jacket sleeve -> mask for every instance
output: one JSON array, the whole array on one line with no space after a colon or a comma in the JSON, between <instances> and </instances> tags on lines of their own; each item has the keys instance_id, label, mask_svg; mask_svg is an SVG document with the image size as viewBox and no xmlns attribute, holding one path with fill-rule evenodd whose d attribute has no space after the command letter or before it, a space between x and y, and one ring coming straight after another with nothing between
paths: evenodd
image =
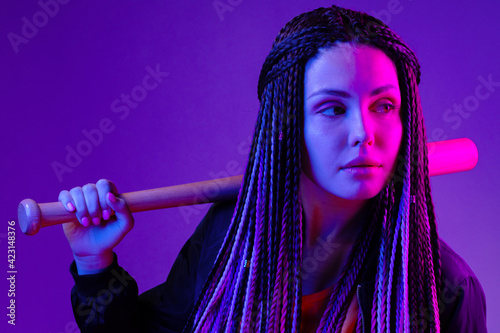
<instances>
[{"instance_id":1,"label":"jacket sleeve","mask_svg":"<svg viewBox=\"0 0 500 333\"><path fill-rule=\"evenodd\" d=\"M210 230L219 204L213 204L193 234L183 246L174 263L166 281L138 296L138 288L136 282L123 268L118 265L116 254L113 264L104 271L97 274L87 275L78 275L74 261L71 265L70 271L75 281L75 285L71 292L71 300L75 319L82 333L93 332L180 332L188 319L198 297L197 292L205 280L212 266L219 247L209 243L210 253L206 253L205 240L215 232ZM223 229L215 234L222 234ZM200 276L200 269L204 276Z\"/></svg>"},{"instance_id":2,"label":"jacket sleeve","mask_svg":"<svg viewBox=\"0 0 500 333\"><path fill-rule=\"evenodd\" d=\"M483 333L487 332L486 321L486 307L485 294L477 277L473 275L469 275L459 283L455 284L450 281L444 281L444 289L441 294L441 300L444 311L441 317L441 322L442 332L465 333Z\"/></svg>"},{"instance_id":3,"label":"jacket sleeve","mask_svg":"<svg viewBox=\"0 0 500 333\"><path fill-rule=\"evenodd\" d=\"M70 267L70 272L74 278L75 284L71 291L71 300L75 319L82 333L89 332L136 332L137 324L135 315L137 312L137 299L138 289L135 280L122 268L118 265L116 255L113 263L104 271L98 274L84 275L78 275L75 262L73 261Z\"/></svg>"},{"instance_id":4,"label":"jacket sleeve","mask_svg":"<svg viewBox=\"0 0 500 333\"><path fill-rule=\"evenodd\" d=\"M441 290L439 300L439 305L441 332L451 332L456 333L467 332L482 333L487 332L486 321L486 306L485 295L478 279L472 270L462 257L452 250L448 244L439 238L440 243L442 278Z\"/></svg>"}]
</instances>

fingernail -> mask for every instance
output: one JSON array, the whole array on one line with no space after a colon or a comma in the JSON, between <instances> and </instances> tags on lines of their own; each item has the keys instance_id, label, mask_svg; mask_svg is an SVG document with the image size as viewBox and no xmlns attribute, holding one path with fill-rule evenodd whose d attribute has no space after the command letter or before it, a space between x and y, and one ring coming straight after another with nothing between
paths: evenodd
<instances>
[{"instance_id":1,"label":"fingernail","mask_svg":"<svg viewBox=\"0 0 500 333\"><path fill-rule=\"evenodd\" d=\"M110 218L110 214L109 210L105 209L102 213L103 217L104 220L108 220Z\"/></svg>"},{"instance_id":2,"label":"fingernail","mask_svg":"<svg viewBox=\"0 0 500 333\"><path fill-rule=\"evenodd\" d=\"M95 225L99 225L100 221L101 220L97 217L94 217L92 220L94 224Z\"/></svg>"},{"instance_id":3,"label":"fingernail","mask_svg":"<svg viewBox=\"0 0 500 333\"><path fill-rule=\"evenodd\" d=\"M67 206L67 207L70 211L74 211L75 209L74 205L70 202L68 202L66 206Z\"/></svg>"},{"instance_id":4,"label":"fingernail","mask_svg":"<svg viewBox=\"0 0 500 333\"><path fill-rule=\"evenodd\" d=\"M82 221L83 226L85 226L85 227L89 225L89 221L87 217L83 217L81 221Z\"/></svg>"},{"instance_id":5,"label":"fingernail","mask_svg":"<svg viewBox=\"0 0 500 333\"><path fill-rule=\"evenodd\" d=\"M117 201L115 196L110 192L108 192L108 196L109 200L113 203L116 203Z\"/></svg>"}]
</instances>

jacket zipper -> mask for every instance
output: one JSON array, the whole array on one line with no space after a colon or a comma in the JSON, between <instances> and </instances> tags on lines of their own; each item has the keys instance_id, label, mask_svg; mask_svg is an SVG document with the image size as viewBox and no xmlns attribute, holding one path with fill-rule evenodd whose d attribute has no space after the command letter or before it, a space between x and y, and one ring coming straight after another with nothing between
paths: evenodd
<instances>
[{"instance_id":1,"label":"jacket zipper","mask_svg":"<svg viewBox=\"0 0 500 333\"><path fill-rule=\"evenodd\" d=\"M359 293L361 286L362 285L358 285L357 288L357 292L358 308L360 312L361 316L362 326L362 332L364 333L365 331L365 325L364 318L361 305L360 304L360 300Z\"/></svg>"}]
</instances>

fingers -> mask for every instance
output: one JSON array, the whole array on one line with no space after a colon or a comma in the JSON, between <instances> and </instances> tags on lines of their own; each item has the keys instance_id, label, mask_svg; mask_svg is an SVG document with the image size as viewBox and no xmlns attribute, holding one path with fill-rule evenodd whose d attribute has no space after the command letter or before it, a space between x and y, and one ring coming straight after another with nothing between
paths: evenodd
<instances>
[{"instance_id":1,"label":"fingers","mask_svg":"<svg viewBox=\"0 0 500 333\"><path fill-rule=\"evenodd\" d=\"M58 201L60 201L66 209L66 210L70 212L74 212L75 211L75 207L70 194L69 191L65 190L64 190L60 192L58 199Z\"/></svg>"},{"instance_id":2,"label":"fingers","mask_svg":"<svg viewBox=\"0 0 500 333\"><path fill-rule=\"evenodd\" d=\"M105 195L110 192L117 194L116 186L110 181L105 179L101 179L95 184L88 183L82 187L75 187L69 191L65 190L61 191L59 195L59 200L63 205L67 211L75 213L77 218L81 225L85 226L94 225L99 225L101 222L101 218L108 221L113 214L113 207L109 205ZM127 211L121 215L127 215ZM123 209L121 205L119 209ZM128 211L127 207L124 208Z\"/></svg>"},{"instance_id":3,"label":"fingers","mask_svg":"<svg viewBox=\"0 0 500 333\"><path fill-rule=\"evenodd\" d=\"M115 193L113 194L118 194L116 187L111 181L104 179L100 179L96 184L96 186L98 194L99 202L102 212L102 218L105 220L109 220L113 212L109 205L108 204L106 198L107 193L110 192Z\"/></svg>"},{"instance_id":4,"label":"fingers","mask_svg":"<svg viewBox=\"0 0 500 333\"><path fill-rule=\"evenodd\" d=\"M101 209L99 201L97 189L95 184L87 184L82 187L82 190L89 218L90 218L89 223L96 225L100 224L101 218Z\"/></svg>"},{"instance_id":5,"label":"fingers","mask_svg":"<svg viewBox=\"0 0 500 333\"><path fill-rule=\"evenodd\" d=\"M62 191L59 196L59 200L68 211L74 212L77 218L81 225L86 226L90 225L90 216L88 212L83 190L81 187L76 187L68 191Z\"/></svg>"}]
</instances>

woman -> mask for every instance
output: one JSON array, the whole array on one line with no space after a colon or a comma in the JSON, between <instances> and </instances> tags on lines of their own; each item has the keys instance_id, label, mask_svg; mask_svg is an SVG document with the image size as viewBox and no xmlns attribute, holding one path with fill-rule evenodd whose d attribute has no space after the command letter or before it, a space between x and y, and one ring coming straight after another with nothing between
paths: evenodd
<instances>
[{"instance_id":1,"label":"woman","mask_svg":"<svg viewBox=\"0 0 500 333\"><path fill-rule=\"evenodd\" d=\"M133 218L114 185L106 180L60 193L59 200L79 217L80 224L64 224L64 230L76 259L71 268L76 284L71 293L75 317L82 331L167 331L206 332L233 331L256 332L437 332L486 332L484 294L477 279L466 263L438 238L429 181L425 131L418 91L420 69L416 56L398 36L380 21L366 14L333 6L302 14L291 20L280 32L262 68L258 88L260 109L247 168L237 202L214 204L180 253L166 282L138 297L135 281L119 266L112 250L133 226Z\"/></svg>"}]
</instances>

